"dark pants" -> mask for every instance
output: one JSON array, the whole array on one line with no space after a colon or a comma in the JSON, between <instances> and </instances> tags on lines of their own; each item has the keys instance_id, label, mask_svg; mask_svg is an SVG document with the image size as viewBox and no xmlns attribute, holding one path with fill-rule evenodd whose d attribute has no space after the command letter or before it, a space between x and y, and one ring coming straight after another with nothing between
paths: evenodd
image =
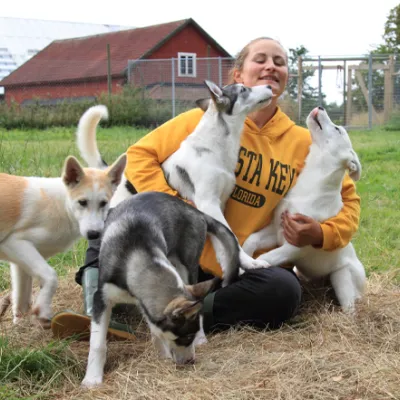
<instances>
[{"instance_id":1,"label":"dark pants","mask_svg":"<svg viewBox=\"0 0 400 400\"><path fill-rule=\"evenodd\" d=\"M292 270L288 270L280 267L271 267L267 269L259 269L247 272L240 276L238 280L225 288L220 288L206 297L204 303L204 329L206 333L215 330L222 330L239 325L250 325L254 327L276 329L295 315L300 305L302 294L301 286L298 279ZM200 280L204 279L204 274L200 272Z\"/></svg>"},{"instance_id":2,"label":"dark pants","mask_svg":"<svg viewBox=\"0 0 400 400\"><path fill-rule=\"evenodd\" d=\"M292 270L276 267L271 267L267 269L260 269L247 272L240 276L238 280L225 288L217 288L214 292L207 295L204 301L204 329L206 333L217 330L222 330L239 325L250 325L254 327L276 329L295 315L300 305L302 294L301 286L298 279ZM98 266L97 260L99 251L100 241L89 241L89 247L86 254L85 265L77 272L76 281L81 284L80 278L83 270L87 265ZM213 277L208 274L199 269L199 282Z\"/></svg>"}]
</instances>

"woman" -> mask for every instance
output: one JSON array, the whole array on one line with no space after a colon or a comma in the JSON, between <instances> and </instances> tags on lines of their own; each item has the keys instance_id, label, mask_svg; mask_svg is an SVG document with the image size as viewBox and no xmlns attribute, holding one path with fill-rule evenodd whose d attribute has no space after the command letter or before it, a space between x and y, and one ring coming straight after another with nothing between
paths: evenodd
<instances>
[{"instance_id":1,"label":"woman","mask_svg":"<svg viewBox=\"0 0 400 400\"><path fill-rule=\"evenodd\" d=\"M273 210L294 184L308 154L311 138L308 130L296 125L277 105L278 98L285 90L289 75L287 54L279 42L270 38L263 37L250 41L238 55L231 73L231 83L242 83L247 86L270 85L275 96L270 104L248 116L245 122L236 172L236 187L226 205L224 214L231 228L242 244L249 235L267 225L271 220ZM204 332L226 328L240 324L250 324L257 327L277 328L294 316L301 302L301 286L291 268L272 267L244 273L236 282L225 288L220 288L206 297L204 303ZM167 184L160 164L179 148L180 144L195 128L204 113L199 109L193 109L174 118L148 134L128 149L126 175L138 192L154 190L179 195ZM328 251L347 245L358 228L360 209L360 200L351 179L346 175L342 188L343 208L338 215L321 224L311 218L301 215L282 215L285 238L288 242L296 246L314 245ZM210 275L222 275L211 245L208 241L201 257L200 279L205 279Z\"/></svg>"}]
</instances>

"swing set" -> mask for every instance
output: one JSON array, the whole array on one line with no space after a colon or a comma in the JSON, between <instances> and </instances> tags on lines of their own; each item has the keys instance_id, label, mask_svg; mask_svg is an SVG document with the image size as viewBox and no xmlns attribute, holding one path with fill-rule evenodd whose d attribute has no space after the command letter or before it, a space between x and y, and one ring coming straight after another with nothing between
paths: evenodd
<instances>
[{"instance_id":1,"label":"swing set","mask_svg":"<svg viewBox=\"0 0 400 400\"><path fill-rule=\"evenodd\" d=\"M307 70L318 71L318 104L322 105L322 74L324 70L336 70L336 88L343 93L343 119L345 127L351 127L351 121L353 113L353 98L352 94L353 86L353 79L358 85L363 95L368 106L368 127L371 128L373 123L386 123L390 118L393 108L393 89L394 77L400 74L400 71L395 73L395 61L393 55L369 55L358 57L298 57L298 72L297 76L298 80L298 117L300 122L302 115L302 102L303 72ZM384 107L383 116L379 116L372 103L373 90L372 83L372 73L377 70L382 70L384 74L384 85L383 89L384 93ZM367 85L361 71L368 71L368 82ZM303 63L314 63L314 65L306 65Z\"/></svg>"}]
</instances>

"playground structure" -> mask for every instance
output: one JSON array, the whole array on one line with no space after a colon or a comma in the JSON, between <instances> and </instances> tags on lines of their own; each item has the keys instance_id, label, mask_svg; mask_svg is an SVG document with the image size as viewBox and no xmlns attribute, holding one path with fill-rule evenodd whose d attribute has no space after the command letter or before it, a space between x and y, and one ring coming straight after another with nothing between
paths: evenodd
<instances>
[{"instance_id":1,"label":"playground structure","mask_svg":"<svg viewBox=\"0 0 400 400\"><path fill-rule=\"evenodd\" d=\"M380 125L388 122L394 109L395 79L400 73L396 71L396 61L394 55L380 55L370 54L365 56L349 57L298 57L298 72L297 76L298 84L298 99L297 97L298 113L297 117L300 122L304 116L302 92L303 90L303 76L305 71L311 70L317 72L318 82L318 103L320 106L323 102L323 88L322 79L323 71L327 71L332 70L336 71L337 77L341 76L342 96L341 116L337 116L346 127L356 128L360 125L365 128L366 122L369 129L374 125ZM361 92L365 103L358 99L359 104L354 104L353 96L358 87ZM379 74L383 79L383 86L374 86L373 79L374 74ZM374 102L378 97L383 106L379 112L374 105ZM364 118L363 123L355 123L356 117L363 114ZM367 121L364 120L367 115Z\"/></svg>"}]
</instances>

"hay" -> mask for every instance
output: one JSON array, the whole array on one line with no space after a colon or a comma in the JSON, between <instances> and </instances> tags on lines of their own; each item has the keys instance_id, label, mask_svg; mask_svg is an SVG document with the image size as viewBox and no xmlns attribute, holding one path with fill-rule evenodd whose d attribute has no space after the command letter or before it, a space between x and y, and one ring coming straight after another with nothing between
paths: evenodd
<instances>
[{"instance_id":1,"label":"hay","mask_svg":"<svg viewBox=\"0 0 400 400\"><path fill-rule=\"evenodd\" d=\"M54 394L55 398L64 400L81 399L191 399L277 399L320 400L400 399L400 289L392 275L372 275L369 280L364 300L358 305L356 317L349 317L338 311L330 288L325 286L306 285L303 305L300 314L288 325L277 331L255 331L249 328L236 329L208 337L209 343L196 348L196 364L179 368L168 360L158 360L146 329L141 326L137 341L124 343L118 342L109 343L104 385L99 389L88 391L81 389L78 385L84 374L88 349L88 342L73 342L69 348L81 362L81 377L74 376L67 380L61 390ZM0 329L7 327L6 332L27 345L40 344L52 339L50 334L36 327L28 332L22 327L11 327L9 311L0 325ZM56 297L55 310L70 308L80 310L80 289L70 276L62 281Z\"/></svg>"}]
</instances>

